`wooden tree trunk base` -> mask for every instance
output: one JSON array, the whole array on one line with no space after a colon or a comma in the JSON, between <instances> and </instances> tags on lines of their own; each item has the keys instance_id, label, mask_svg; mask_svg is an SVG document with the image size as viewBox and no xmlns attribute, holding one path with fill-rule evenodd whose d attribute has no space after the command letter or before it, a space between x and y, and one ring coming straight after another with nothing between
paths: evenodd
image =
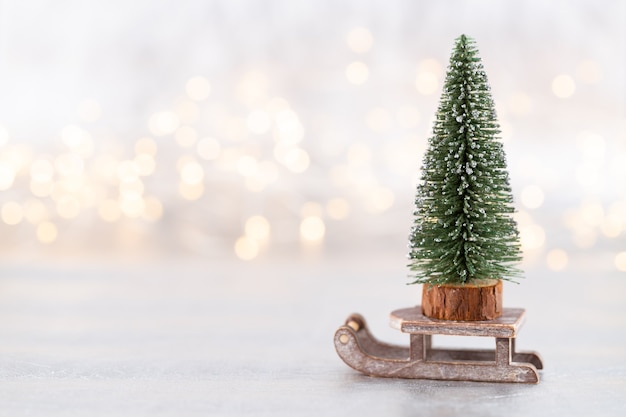
<instances>
[{"instance_id":1,"label":"wooden tree trunk base","mask_svg":"<svg viewBox=\"0 0 626 417\"><path fill-rule=\"evenodd\" d=\"M443 320L466 321L475 321L492 320L502 315L502 282L498 280L484 280L473 284L456 285L450 284L435 286L423 285L422 298L422 314L428 317Z\"/></svg>"}]
</instances>

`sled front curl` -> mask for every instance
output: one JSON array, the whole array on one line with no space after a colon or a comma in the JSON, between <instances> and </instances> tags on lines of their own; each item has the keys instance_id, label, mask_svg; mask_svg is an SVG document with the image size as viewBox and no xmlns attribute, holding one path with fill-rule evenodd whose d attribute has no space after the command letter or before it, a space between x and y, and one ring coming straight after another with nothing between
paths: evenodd
<instances>
[{"instance_id":1,"label":"sled front curl","mask_svg":"<svg viewBox=\"0 0 626 417\"><path fill-rule=\"evenodd\" d=\"M338 354L347 365L367 375L380 377L491 382L506 382L539 383L539 375L537 370L544 367L539 355L534 352L515 352L515 338L524 318L524 309L504 309L502 317L490 321L468 322L448 321L431 319L422 315L420 306L397 310L391 313L391 326L410 335L410 347L396 346L380 342L370 333L363 317L357 314L351 315L335 333L334 342ZM440 349L432 348L432 335L445 335L494 337L496 341L495 350L462 350Z\"/></svg>"}]
</instances>

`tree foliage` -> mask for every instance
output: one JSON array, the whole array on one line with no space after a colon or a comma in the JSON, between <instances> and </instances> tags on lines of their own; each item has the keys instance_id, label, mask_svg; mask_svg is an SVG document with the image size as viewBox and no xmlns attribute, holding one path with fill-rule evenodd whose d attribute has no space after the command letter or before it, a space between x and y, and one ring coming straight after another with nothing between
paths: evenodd
<instances>
[{"instance_id":1,"label":"tree foliage","mask_svg":"<svg viewBox=\"0 0 626 417\"><path fill-rule=\"evenodd\" d=\"M409 267L414 273L415 283L443 284L448 283L466 283L477 280L496 278L510 280L519 275L519 270L513 265L521 260L518 229L511 215L514 211L504 151L498 136L500 132L487 78L473 40L462 34L456 41L449 65L434 125L433 133L423 160L422 175L415 201L414 221L409 238Z\"/></svg>"}]
</instances>

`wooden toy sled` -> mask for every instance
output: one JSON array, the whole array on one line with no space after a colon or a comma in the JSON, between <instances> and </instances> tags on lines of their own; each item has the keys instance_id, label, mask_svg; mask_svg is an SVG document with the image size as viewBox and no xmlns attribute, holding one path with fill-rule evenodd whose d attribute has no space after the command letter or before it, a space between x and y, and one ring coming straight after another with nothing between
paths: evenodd
<instances>
[{"instance_id":1,"label":"wooden toy sled","mask_svg":"<svg viewBox=\"0 0 626 417\"><path fill-rule=\"evenodd\" d=\"M515 339L524 319L525 310L516 308L505 308L501 317L488 321L452 321L432 319L423 315L420 306L411 308L400 309L391 313L391 326L410 335L410 347L403 347L382 343L372 336L363 317L357 314L351 315L335 333L334 342L338 354L346 364L358 371L371 376L422 379L499 382L539 383L538 369L543 369L543 361L536 352L515 352ZM495 338L495 350L457 350L432 348L432 335L482 336Z\"/></svg>"}]
</instances>

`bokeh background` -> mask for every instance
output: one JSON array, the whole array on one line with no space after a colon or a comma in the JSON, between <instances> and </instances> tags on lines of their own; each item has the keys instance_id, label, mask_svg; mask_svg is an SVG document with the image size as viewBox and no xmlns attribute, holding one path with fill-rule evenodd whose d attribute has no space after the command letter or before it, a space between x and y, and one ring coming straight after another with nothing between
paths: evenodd
<instances>
[{"instance_id":1,"label":"bokeh background","mask_svg":"<svg viewBox=\"0 0 626 417\"><path fill-rule=\"evenodd\" d=\"M0 385L0 415L172 415L427 415L431 416L626 415L626 37L626 1L501 1L325 0L311 1L195 0L0 0ZM454 39L463 33L475 38L492 88L508 162L524 255L522 283L505 283L504 306L526 308L528 319L517 346L541 352L547 364L539 386L372 379L349 370L333 352L332 334L350 312L360 311L381 340L407 344L407 336L387 327L389 311L419 303L420 286L407 286L406 253L415 189ZM493 347L493 340L442 341L444 345Z\"/></svg>"},{"instance_id":2,"label":"bokeh background","mask_svg":"<svg viewBox=\"0 0 626 417\"><path fill-rule=\"evenodd\" d=\"M59 259L176 257L227 258L254 262L263 258L389 253L404 255L421 158L429 136L454 38L464 32L476 39L492 88L507 154L526 263L561 271L592 255L598 268L626 271L624 235L626 228L626 52L623 2L607 0L512 4L504 2L393 2L170 1L98 2L2 1L0 8L0 150L1 258L6 259Z\"/></svg>"}]
</instances>

